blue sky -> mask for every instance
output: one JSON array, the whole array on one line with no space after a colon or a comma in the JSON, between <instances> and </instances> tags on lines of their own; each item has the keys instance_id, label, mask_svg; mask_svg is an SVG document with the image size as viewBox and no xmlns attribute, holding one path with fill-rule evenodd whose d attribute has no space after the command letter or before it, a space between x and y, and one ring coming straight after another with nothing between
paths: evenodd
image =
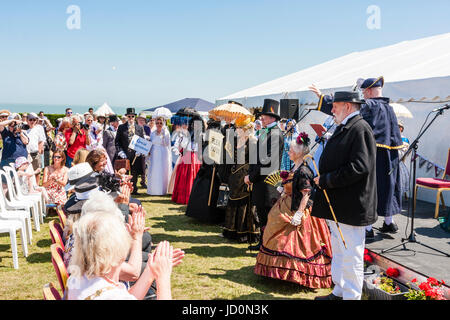
<instances>
[{"instance_id":1,"label":"blue sky","mask_svg":"<svg viewBox=\"0 0 450 320\"><path fill-rule=\"evenodd\" d=\"M0 4L0 103L99 105L106 101L113 106L153 107L187 97L197 97L212 101L232 93L300 70L352 52L366 50L409 40L450 32L448 20L450 0L421 1L341 0L296 1L292 0L162 1L49 0L11 1L2 0ZM381 30L369 30L365 24L369 16L366 12L369 5L378 5L381 11ZM65 24L70 15L65 12L70 5L77 5L81 10L81 30L69 30Z\"/></svg>"}]
</instances>

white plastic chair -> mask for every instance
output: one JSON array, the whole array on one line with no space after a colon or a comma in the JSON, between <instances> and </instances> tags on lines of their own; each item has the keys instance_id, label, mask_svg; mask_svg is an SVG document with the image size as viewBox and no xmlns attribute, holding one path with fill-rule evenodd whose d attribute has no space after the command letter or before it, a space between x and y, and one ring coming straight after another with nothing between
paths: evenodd
<instances>
[{"instance_id":1,"label":"white plastic chair","mask_svg":"<svg viewBox=\"0 0 450 320\"><path fill-rule=\"evenodd\" d=\"M19 219L24 222L26 230L27 238L30 245L32 242L32 234L31 219L30 214L33 213L35 221L37 218L37 212L35 208L31 202L22 201L18 201L13 197L14 191L14 187L12 182L11 177L2 170L0 170L0 178L2 181L6 180L9 199L5 194L3 187L0 193L0 217L6 220L15 219L13 218Z\"/></svg>"},{"instance_id":2,"label":"white plastic chair","mask_svg":"<svg viewBox=\"0 0 450 320\"><path fill-rule=\"evenodd\" d=\"M19 268L18 256L17 241L16 235L17 231L20 231L21 240L24 257L28 257L28 253L27 240L26 242L24 231L21 222L16 220L0 220L0 233L9 233L10 236L11 246L13 257L13 264L15 269Z\"/></svg>"},{"instance_id":3,"label":"white plastic chair","mask_svg":"<svg viewBox=\"0 0 450 320\"><path fill-rule=\"evenodd\" d=\"M40 231L40 227L39 222L43 224L43 207L42 198L41 194L23 194L22 190L21 190L19 178L16 170L8 166L4 166L4 171L11 176L14 183L14 198L19 201L24 202L31 202L35 205L35 209L37 213L37 217L34 217L35 221L35 226L37 231Z\"/></svg>"}]
</instances>

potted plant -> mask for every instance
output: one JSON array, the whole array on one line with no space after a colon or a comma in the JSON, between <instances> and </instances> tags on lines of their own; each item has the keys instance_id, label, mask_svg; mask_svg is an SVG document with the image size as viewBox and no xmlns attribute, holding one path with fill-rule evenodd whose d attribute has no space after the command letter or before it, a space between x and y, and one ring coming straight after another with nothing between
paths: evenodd
<instances>
[{"instance_id":1,"label":"potted plant","mask_svg":"<svg viewBox=\"0 0 450 320\"><path fill-rule=\"evenodd\" d=\"M429 277L426 282L418 283L417 279L413 279L411 282L418 287L418 290L412 289L410 284L408 284L410 287L409 291L404 296L409 300L446 300L444 296L444 291L442 285L446 284L442 279L440 283L435 278Z\"/></svg>"},{"instance_id":2,"label":"potted plant","mask_svg":"<svg viewBox=\"0 0 450 320\"><path fill-rule=\"evenodd\" d=\"M405 300L405 295L408 291L408 287L395 280L400 274L399 270L394 268L388 268L385 272L377 273L369 276L365 278L364 283L363 292L367 295L370 300Z\"/></svg>"}]
</instances>

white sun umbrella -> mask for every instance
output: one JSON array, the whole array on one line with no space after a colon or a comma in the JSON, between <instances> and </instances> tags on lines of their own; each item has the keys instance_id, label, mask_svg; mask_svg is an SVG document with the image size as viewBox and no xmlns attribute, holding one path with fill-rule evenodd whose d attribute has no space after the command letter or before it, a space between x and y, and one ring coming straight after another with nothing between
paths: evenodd
<instances>
[{"instance_id":1,"label":"white sun umbrella","mask_svg":"<svg viewBox=\"0 0 450 320\"><path fill-rule=\"evenodd\" d=\"M395 113L397 117L408 118L413 118L413 116L411 112L403 105L398 103L390 103L390 104L394 110Z\"/></svg>"},{"instance_id":2,"label":"white sun umbrella","mask_svg":"<svg viewBox=\"0 0 450 320\"><path fill-rule=\"evenodd\" d=\"M168 118L169 120L172 116L172 112L168 109L164 107L160 107L155 110L152 115L153 118L162 117L167 120Z\"/></svg>"}]
</instances>

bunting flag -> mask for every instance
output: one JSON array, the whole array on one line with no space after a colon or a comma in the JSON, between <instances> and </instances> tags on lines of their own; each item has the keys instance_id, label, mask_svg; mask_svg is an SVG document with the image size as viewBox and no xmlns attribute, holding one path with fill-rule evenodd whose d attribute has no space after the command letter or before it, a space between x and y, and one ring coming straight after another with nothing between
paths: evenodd
<instances>
[{"instance_id":1,"label":"bunting flag","mask_svg":"<svg viewBox=\"0 0 450 320\"><path fill-rule=\"evenodd\" d=\"M445 169L441 167L435 163L427 159L419 154L416 154L419 159L419 168L423 168L426 165L425 169L427 173L433 168L434 168L435 177L437 178L438 177L443 173Z\"/></svg>"}]
</instances>

